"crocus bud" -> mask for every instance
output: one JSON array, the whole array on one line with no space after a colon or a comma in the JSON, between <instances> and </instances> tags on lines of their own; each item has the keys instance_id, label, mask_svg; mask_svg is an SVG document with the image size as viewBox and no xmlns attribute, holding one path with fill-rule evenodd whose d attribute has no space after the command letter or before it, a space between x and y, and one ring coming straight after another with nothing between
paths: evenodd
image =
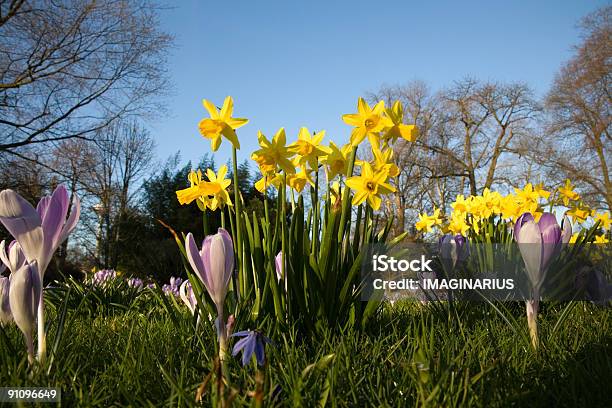
<instances>
[{"instance_id":1,"label":"crocus bud","mask_svg":"<svg viewBox=\"0 0 612 408\"><path fill-rule=\"evenodd\" d=\"M566 215L564 215L561 225L561 240L563 244L568 244L572 236L572 226L570 218Z\"/></svg>"},{"instance_id":2,"label":"crocus bud","mask_svg":"<svg viewBox=\"0 0 612 408\"><path fill-rule=\"evenodd\" d=\"M4 326L5 324L9 323L13 320L10 308L9 297L10 283L8 277L0 277L0 325Z\"/></svg>"},{"instance_id":3,"label":"crocus bud","mask_svg":"<svg viewBox=\"0 0 612 408\"><path fill-rule=\"evenodd\" d=\"M439 238L439 248L440 258L447 273L451 272L455 267L457 263L465 260L469 255L469 246L466 238L459 234L455 235L447 234Z\"/></svg>"},{"instance_id":4,"label":"crocus bud","mask_svg":"<svg viewBox=\"0 0 612 408\"><path fill-rule=\"evenodd\" d=\"M559 253L565 241L569 242L571 235L571 225L569 220L563 219L564 229L559 226L554 215L550 213L543 213L537 224L530 213L524 213L518 218L514 228L514 238L517 243L533 288L533 292L530 299L526 301L526 311L528 324L533 347L538 348L538 330L537 319L539 308L540 288L544 280L549 265Z\"/></svg>"},{"instance_id":5,"label":"crocus bud","mask_svg":"<svg viewBox=\"0 0 612 408\"><path fill-rule=\"evenodd\" d=\"M276 256L275 259L275 268L278 282L282 279L283 275L283 255L281 250Z\"/></svg>"},{"instance_id":6,"label":"crocus bud","mask_svg":"<svg viewBox=\"0 0 612 408\"><path fill-rule=\"evenodd\" d=\"M530 213L525 213L518 218L514 228L514 238L517 243L526 267L529 278L533 286L536 290L540 287L544 279L547 269L550 264L559 253L562 245L562 230L558 224L554 215L550 213L544 213L537 224ZM563 237L571 236L571 225L568 220L565 224L566 228Z\"/></svg>"},{"instance_id":7,"label":"crocus bud","mask_svg":"<svg viewBox=\"0 0 612 408\"><path fill-rule=\"evenodd\" d=\"M184 304L188 307L192 315L195 313L196 306L197 304L194 292L189 281L185 280L181 285L179 289L179 295Z\"/></svg>"},{"instance_id":8,"label":"crocus bud","mask_svg":"<svg viewBox=\"0 0 612 408\"><path fill-rule=\"evenodd\" d=\"M28 360L32 363L34 358L33 341L33 333L36 323L36 316L39 302L41 299L41 281L36 262L30 264L26 263L18 270L11 275L10 280L9 302L14 321L24 335L28 352Z\"/></svg>"},{"instance_id":9,"label":"crocus bud","mask_svg":"<svg viewBox=\"0 0 612 408\"><path fill-rule=\"evenodd\" d=\"M6 241L3 240L0 244L0 259L9 269L13 273L22 267L26 260L22 250L20 246L16 241L12 241L9 245L7 253L5 245Z\"/></svg>"},{"instance_id":10,"label":"crocus bud","mask_svg":"<svg viewBox=\"0 0 612 408\"><path fill-rule=\"evenodd\" d=\"M199 252L196 245L192 233L187 234L185 245L188 259L193 270L202 281L216 306L218 311L222 312L223 305L234 266L234 257L232 240L229 234L225 229L219 228L218 233L213 235L207 236L203 242L202 248Z\"/></svg>"}]
</instances>

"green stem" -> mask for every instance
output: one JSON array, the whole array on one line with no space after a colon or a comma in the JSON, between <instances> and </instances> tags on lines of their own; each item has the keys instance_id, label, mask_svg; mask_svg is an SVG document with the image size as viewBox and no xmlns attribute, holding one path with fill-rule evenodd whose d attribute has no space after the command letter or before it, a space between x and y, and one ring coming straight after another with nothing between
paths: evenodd
<instances>
[{"instance_id":1,"label":"green stem","mask_svg":"<svg viewBox=\"0 0 612 408\"><path fill-rule=\"evenodd\" d=\"M208 236L210 231L209 230L208 220L207 215L207 209L205 209L202 214L203 220L203 226L204 236Z\"/></svg>"},{"instance_id":2,"label":"green stem","mask_svg":"<svg viewBox=\"0 0 612 408\"><path fill-rule=\"evenodd\" d=\"M235 244L236 260L238 271L238 275L240 276L241 290L242 293L246 293L246 277L244 273L244 269L242 263L242 248L241 225L240 221L241 215L241 204L238 180L237 148L233 147L232 149L233 171L235 218L235 226L236 234L234 244Z\"/></svg>"},{"instance_id":3,"label":"green stem","mask_svg":"<svg viewBox=\"0 0 612 408\"><path fill-rule=\"evenodd\" d=\"M285 198L286 190L286 174L284 174L283 179L282 187L280 192L281 196L281 240L282 262L282 274L284 282L285 288L285 295L287 299L286 303L289 307L288 290L288 277L286 271L286 267L288 255L286 251L287 250L286 239L286 196Z\"/></svg>"},{"instance_id":4,"label":"green stem","mask_svg":"<svg viewBox=\"0 0 612 408\"><path fill-rule=\"evenodd\" d=\"M346 186L345 186L342 197L342 210L339 227L338 234L338 241L342 242L344 236L344 232L346 227L346 220L350 210L351 206L349 201L350 195L350 189ZM356 155L357 147L353 147L349 157L349 163L347 174L347 179L352 176Z\"/></svg>"}]
</instances>

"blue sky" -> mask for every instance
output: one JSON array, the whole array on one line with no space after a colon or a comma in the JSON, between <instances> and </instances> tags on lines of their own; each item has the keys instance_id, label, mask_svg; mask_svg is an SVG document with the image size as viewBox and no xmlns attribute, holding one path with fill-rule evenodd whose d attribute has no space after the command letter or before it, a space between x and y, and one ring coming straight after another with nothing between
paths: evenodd
<instances>
[{"instance_id":1,"label":"blue sky","mask_svg":"<svg viewBox=\"0 0 612 408\"><path fill-rule=\"evenodd\" d=\"M175 88L169 102L169 116L161 117L149 124L157 142L158 157L163 160L180 149L182 161L195 160L210 151L210 143L198 135L197 122L207 115L200 101L205 97L220 106L227 94L235 99L235 116L249 118L250 122L238 131L242 147L238 158L247 158L257 145L257 130L271 137L281 125L286 128L289 140L296 138L299 127L307 126L311 131L325 129L331 139L342 143L347 142L350 128L341 121L341 114L355 112L358 97L385 84L403 83L415 79L423 80L436 90L468 75L484 80L525 81L540 94L545 93L560 65L571 56L571 47L579 42L578 19L608 2L602 1L430 1L426 2L392 1L381 2L343 1L185 1L176 1L176 7L161 12L162 28L176 37L176 46L169 60L169 68ZM217 163L224 163L231 155L230 144L225 140L215 156Z\"/></svg>"}]
</instances>

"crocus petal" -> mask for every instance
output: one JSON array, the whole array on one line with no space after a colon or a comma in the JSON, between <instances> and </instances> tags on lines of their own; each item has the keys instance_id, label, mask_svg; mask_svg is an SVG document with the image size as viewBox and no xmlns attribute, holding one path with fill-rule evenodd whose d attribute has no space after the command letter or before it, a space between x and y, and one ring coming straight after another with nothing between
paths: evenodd
<instances>
[{"instance_id":1,"label":"crocus petal","mask_svg":"<svg viewBox=\"0 0 612 408\"><path fill-rule=\"evenodd\" d=\"M444 266L445 272L450 273L454 268L456 264L458 256L457 255L457 246L454 238L452 235L446 234L439 239L439 246L440 260Z\"/></svg>"},{"instance_id":2,"label":"crocus petal","mask_svg":"<svg viewBox=\"0 0 612 408\"><path fill-rule=\"evenodd\" d=\"M458 248L458 260L461 261L465 261L469 256L470 251L469 250L469 244L466 238L461 235L462 234L457 234L454 238Z\"/></svg>"},{"instance_id":3,"label":"crocus petal","mask_svg":"<svg viewBox=\"0 0 612 408\"><path fill-rule=\"evenodd\" d=\"M9 257L6 252L5 246L6 242L7 241L3 240L0 243L0 261L2 261L2 265L6 268L8 266L12 273L11 263L9 259ZM2 269L2 273L4 270L6 269Z\"/></svg>"},{"instance_id":4,"label":"crocus petal","mask_svg":"<svg viewBox=\"0 0 612 408\"><path fill-rule=\"evenodd\" d=\"M27 338L32 336L36 321L36 315L39 301L41 297L41 283L36 262L32 264L25 264L17 271L10 276L10 285L9 302L14 321Z\"/></svg>"},{"instance_id":5,"label":"crocus petal","mask_svg":"<svg viewBox=\"0 0 612 408\"><path fill-rule=\"evenodd\" d=\"M191 266L193 270L201 280L208 290L210 291L209 286L206 270L204 266L203 261L199 252L192 234L188 233L185 240L185 246L187 257Z\"/></svg>"},{"instance_id":6,"label":"crocus petal","mask_svg":"<svg viewBox=\"0 0 612 408\"><path fill-rule=\"evenodd\" d=\"M11 311L10 306L9 293L10 295L10 282L8 277L0 277L0 324L4 325L11 322L13 320Z\"/></svg>"},{"instance_id":7,"label":"crocus petal","mask_svg":"<svg viewBox=\"0 0 612 408\"><path fill-rule=\"evenodd\" d=\"M518 243L520 231L523 225L524 224L531 221L535 221L531 213L527 212L521 215L517 220L514 227L514 238Z\"/></svg>"},{"instance_id":8,"label":"crocus petal","mask_svg":"<svg viewBox=\"0 0 612 408\"><path fill-rule=\"evenodd\" d=\"M68 209L68 202L69 198L68 193L63 185L59 185L54 191L50 199L44 198L45 205L37 206L37 210L41 218L44 237L44 248L42 257L39 261L39 266L43 275L55 251L61 243L61 237L63 228L66 221L66 217Z\"/></svg>"},{"instance_id":9,"label":"crocus petal","mask_svg":"<svg viewBox=\"0 0 612 408\"><path fill-rule=\"evenodd\" d=\"M8 189L0 192L0 221L10 233L19 243L28 261L31 262L38 260L42 253L44 238L41 219L37 211L24 199L18 194L12 190Z\"/></svg>"},{"instance_id":10,"label":"crocus petal","mask_svg":"<svg viewBox=\"0 0 612 408\"><path fill-rule=\"evenodd\" d=\"M25 255L23 253L22 249L17 241L13 240L9 246L8 251L8 263L7 265L12 272L16 271L21 268L26 261Z\"/></svg>"},{"instance_id":11,"label":"crocus petal","mask_svg":"<svg viewBox=\"0 0 612 408\"><path fill-rule=\"evenodd\" d=\"M69 234L73 231L77 224L79 220L80 216L81 206L80 199L75 195L73 200L73 204L69 215L67 220L62 229L59 241L60 244L64 242L67 238Z\"/></svg>"},{"instance_id":12,"label":"crocus petal","mask_svg":"<svg viewBox=\"0 0 612 408\"><path fill-rule=\"evenodd\" d=\"M41 218L41 221L44 217L44 215L47 212L49 204L51 200L51 196L44 196L46 197L42 197L37 205L36 210Z\"/></svg>"},{"instance_id":13,"label":"crocus petal","mask_svg":"<svg viewBox=\"0 0 612 408\"><path fill-rule=\"evenodd\" d=\"M518 236L518 245L527 270L528 274L533 286L536 287L541 283L541 279L542 243L542 239L538 225L533 221L529 221L524 223Z\"/></svg>"},{"instance_id":14,"label":"crocus petal","mask_svg":"<svg viewBox=\"0 0 612 408\"><path fill-rule=\"evenodd\" d=\"M561 226L561 240L563 244L568 244L572 236L572 226L570 218L566 215L564 215Z\"/></svg>"},{"instance_id":15,"label":"crocus petal","mask_svg":"<svg viewBox=\"0 0 612 408\"><path fill-rule=\"evenodd\" d=\"M275 266L277 278L280 281L282 279L283 271L283 265L282 252L283 251L279 252L275 258Z\"/></svg>"},{"instance_id":16,"label":"crocus petal","mask_svg":"<svg viewBox=\"0 0 612 408\"><path fill-rule=\"evenodd\" d=\"M234 258L233 243L231 237L227 231L223 228L219 228L218 233L223 241L225 252L225 266L224 287L228 285L231 278L234 266Z\"/></svg>"},{"instance_id":17,"label":"crocus petal","mask_svg":"<svg viewBox=\"0 0 612 408\"><path fill-rule=\"evenodd\" d=\"M561 229L558 224L554 215L550 213L544 213L541 217L538 223L542 239L542 251L541 264L540 268L544 272L552 260L558 253L560 249L561 235Z\"/></svg>"},{"instance_id":18,"label":"crocus petal","mask_svg":"<svg viewBox=\"0 0 612 408\"><path fill-rule=\"evenodd\" d=\"M560 240L561 234L561 230L554 215L550 213L543 213L538 223L542 237L542 242L545 244L557 244Z\"/></svg>"},{"instance_id":19,"label":"crocus petal","mask_svg":"<svg viewBox=\"0 0 612 408\"><path fill-rule=\"evenodd\" d=\"M189 283L188 279L181 284L181 285L179 289L179 294L182 301L183 301L190 311L192 315L195 313L195 303L192 303L192 297L187 295L187 286Z\"/></svg>"},{"instance_id":20,"label":"crocus petal","mask_svg":"<svg viewBox=\"0 0 612 408\"><path fill-rule=\"evenodd\" d=\"M231 239L226 230L219 228L219 232L214 235L206 237L202 247L202 259L210 284L207 288L211 297L219 309L222 306L227 292L227 288L232 273L234 262L233 247Z\"/></svg>"}]
</instances>

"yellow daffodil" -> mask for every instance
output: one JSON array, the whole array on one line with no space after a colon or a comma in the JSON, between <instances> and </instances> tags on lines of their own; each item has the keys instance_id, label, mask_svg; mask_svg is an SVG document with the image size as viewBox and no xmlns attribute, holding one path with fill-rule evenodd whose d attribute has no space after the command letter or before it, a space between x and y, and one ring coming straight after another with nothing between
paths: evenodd
<instances>
[{"instance_id":1,"label":"yellow daffodil","mask_svg":"<svg viewBox=\"0 0 612 408\"><path fill-rule=\"evenodd\" d=\"M385 139L391 142L395 142L400 137L409 142L414 142L417 138L419 134L418 126L414 125L408 125L403 123L404 112L403 111L403 107L400 101L396 101L392 108L386 110L386 113L393 125L386 130Z\"/></svg>"},{"instance_id":2,"label":"yellow daffodil","mask_svg":"<svg viewBox=\"0 0 612 408\"><path fill-rule=\"evenodd\" d=\"M575 244L577 241L577 237L578 239L579 233L577 232L575 233L574 233L571 237L569 241L570 244Z\"/></svg>"},{"instance_id":3,"label":"yellow daffodil","mask_svg":"<svg viewBox=\"0 0 612 408\"><path fill-rule=\"evenodd\" d=\"M425 213L419 215L419 221L414 225L418 231L424 231L425 233L430 232L433 227L437 225L441 225L440 209L435 209L431 216Z\"/></svg>"},{"instance_id":4,"label":"yellow daffodil","mask_svg":"<svg viewBox=\"0 0 612 408\"><path fill-rule=\"evenodd\" d=\"M202 174L200 170L196 171L191 171L188 177L191 186L188 188L176 191L177 199L181 205L188 204L197 199L201 199L205 203L209 195L217 194L221 188L218 183L207 182L202 180Z\"/></svg>"},{"instance_id":5,"label":"yellow daffodil","mask_svg":"<svg viewBox=\"0 0 612 408\"><path fill-rule=\"evenodd\" d=\"M314 182L310 175L311 170L308 170L305 166L301 166L300 171L295 173L296 174L287 175L287 184L297 192L299 193L303 190L307 183L314 186Z\"/></svg>"},{"instance_id":6,"label":"yellow daffodil","mask_svg":"<svg viewBox=\"0 0 612 408\"><path fill-rule=\"evenodd\" d=\"M519 202L537 202L540 196L538 192L534 189L531 183L527 183L523 189L515 188L516 197Z\"/></svg>"},{"instance_id":7,"label":"yellow daffodil","mask_svg":"<svg viewBox=\"0 0 612 408\"><path fill-rule=\"evenodd\" d=\"M335 206L341 199L343 193L343 189L340 188L340 185L338 181L334 181L331 186L330 189L330 194L329 196L332 206Z\"/></svg>"},{"instance_id":8,"label":"yellow daffodil","mask_svg":"<svg viewBox=\"0 0 612 408\"><path fill-rule=\"evenodd\" d=\"M450 221L447 227L446 227L448 231L454 234L460 234L466 236L469 229L469 225L465 222L465 217L459 214L453 213L451 217Z\"/></svg>"},{"instance_id":9,"label":"yellow daffodil","mask_svg":"<svg viewBox=\"0 0 612 408\"><path fill-rule=\"evenodd\" d=\"M539 196L540 197L546 200L550 197L551 193L543 188L543 183L539 183L533 187L534 190Z\"/></svg>"},{"instance_id":10,"label":"yellow daffodil","mask_svg":"<svg viewBox=\"0 0 612 408\"><path fill-rule=\"evenodd\" d=\"M288 146L288 150L297 155L298 163L302 166L306 163L310 164L311 169L316 170L318 167L318 161L320 156L325 156L330 154L331 150L327 147L321 144L325 134L324 130L312 135L308 129L304 127L302 127L299 132L297 141Z\"/></svg>"},{"instance_id":11,"label":"yellow daffodil","mask_svg":"<svg viewBox=\"0 0 612 408\"><path fill-rule=\"evenodd\" d=\"M332 180L336 175L346 175L348 170L348 158L351 151L351 146L352 145L348 144L340 148L331 140L329 144L330 153L327 155L322 157L322 163L326 164L328 180Z\"/></svg>"},{"instance_id":12,"label":"yellow daffodil","mask_svg":"<svg viewBox=\"0 0 612 408\"><path fill-rule=\"evenodd\" d=\"M286 136L284 128L280 128L270 142L260 130L258 133L258 141L261 148L257 150L251 155L251 159L255 161L260 168L261 172L265 174L270 172L275 171L279 168L289 174L295 173L295 169L290 159L293 155L285 145L286 143Z\"/></svg>"},{"instance_id":13,"label":"yellow daffodil","mask_svg":"<svg viewBox=\"0 0 612 408\"><path fill-rule=\"evenodd\" d=\"M359 205L367 200L368 204L375 210L379 210L382 200L380 196L386 194L396 191L395 188L385 182L389 174L385 171L374 172L370 164L365 162L361 170L362 172L360 176L355 176L351 177L346 180L346 186L355 191L355 194L352 201L352 205Z\"/></svg>"},{"instance_id":14,"label":"yellow daffodil","mask_svg":"<svg viewBox=\"0 0 612 408\"><path fill-rule=\"evenodd\" d=\"M451 207L453 208L453 212L456 213L462 214L467 212L469 203L465 198L464 195L457 195L456 198L455 202L451 203Z\"/></svg>"},{"instance_id":15,"label":"yellow daffodil","mask_svg":"<svg viewBox=\"0 0 612 408\"><path fill-rule=\"evenodd\" d=\"M243 126L248 123L248 119L236 118L232 118L233 108L233 99L229 95L225 100L223 106L219 112L214 104L204 98L203 103L205 109L210 113L210 118L203 119L199 123L199 130L202 136L211 140L211 147L213 151L217 151L221 143L222 134L228 139L237 150L240 146L235 130Z\"/></svg>"},{"instance_id":16,"label":"yellow daffodil","mask_svg":"<svg viewBox=\"0 0 612 408\"><path fill-rule=\"evenodd\" d=\"M374 158L373 166L375 172L385 170L388 172L388 177L396 177L399 175L400 171L398 167L392 160L394 151L390 148L388 148L383 151L380 150L378 146L372 145L372 151Z\"/></svg>"},{"instance_id":17,"label":"yellow daffodil","mask_svg":"<svg viewBox=\"0 0 612 408\"><path fill-rule=\"evenodd\" d=\"M584 222L588 218L590 211L586 209L579 206L575 206L565 213L572 218L572 221L576 223L576 222L580 223Z\"/></svg>"},{"instance_id":18,"label":"yellow daffodil","mask_svg":"<svg viewBox=\"0 0 612 408\"><path fill-rule=\"evenodd\" d=\"M609 230L611 225L612 221L610 217L610 212L604 211L605 212L596 213L594 210L593 213L594 220L595 222L599 221L600 225L599 226L605 230Z\"/></svg>"},{"instance_id":19,"label":"yellow daffodil","mask_svg":"<svg viewBox=\"0 0 612 408\"><path fill-rule=\"evenodd\" d=\"M263 173L262 178L255 183L255 188L261 193L263 193L271 186L277 187L278 189L282 182L282 175L274 172L268 173Z\"/></svg>"},{"instance_id":20,"label":"yellow daffodil","mask_svg":"<svg viewBox=\"0 0 612 408\"><path fill-rule=\"evenodd\" d=\"M565 206L569 206L570 201L578 201L580 198L579 194L574 191L574 187L571 183L569 179L566 179L564 186L558 188L558 190L562 197L562 200Z\"/></svg>"},{"instance_id":21,"label":"yellow daffodil","mask_svg":"<svg viewBox=\"0 0 612 408\"><path fill-rule=\"evenodd\" d=\"M523 213L522 208L519 201L515 195L510 194L502 198L500 205L501 216L505 219L509 219L515 221Z\"/></svg>"},{"instance_id":22,"label":"yellow daffodil","mask_svg":"<svg viewBox=\"0 0 612 408\"><path fill-rule=\"evenodd\" d=\"M501 195L497 192L492 192L487 188L485 188L482 196L477 196L473 197L471 205L470 212L474 215L481 218L489 218L491 215L500 213Z\"/></svg>"},{"instance_id":23,"label":"yellow daffodil","mask_svg":"<svg viewBox=\"0 0 612 408\"><path fill-rule=\"evenodd\" d=\"M605 234L603 234L595 236L594 243L599 244L605 244L610 242L608 238L607 238Z\"/></svg>"},{"instance_id":24,"label":"yellow daffodil","mask_svg":"<svg viewBox=\"0 0 612 408\"><path fill-rule=\"evenodd\" d=\"M379 101L372 109L361 96L358 100L358 113L352 114L346 114L342 116L343 121L348 124L355 127L351 133L350 140L351 146L357 147L367 135L372 145L380 145L379 133L392 124L392 123L384 114L385 109L384 105L384 101Z\"/></svg>"},{"instance_id":25,"label":"yellow daffodil","mask_svg":"<svg viewBox=\"0 0 612 408\"><path fill-rule=\"evenodd\" d=\"M209 208L213 211L225 205L232 206L232 203L227 188L231 184L231 180L225 178L228 170L226 165L221 166L216 174L212 169L207 169L206 174L211 184L215 185L216 192L213 193L208 204Z\"/></svg>"}]
</instances>

